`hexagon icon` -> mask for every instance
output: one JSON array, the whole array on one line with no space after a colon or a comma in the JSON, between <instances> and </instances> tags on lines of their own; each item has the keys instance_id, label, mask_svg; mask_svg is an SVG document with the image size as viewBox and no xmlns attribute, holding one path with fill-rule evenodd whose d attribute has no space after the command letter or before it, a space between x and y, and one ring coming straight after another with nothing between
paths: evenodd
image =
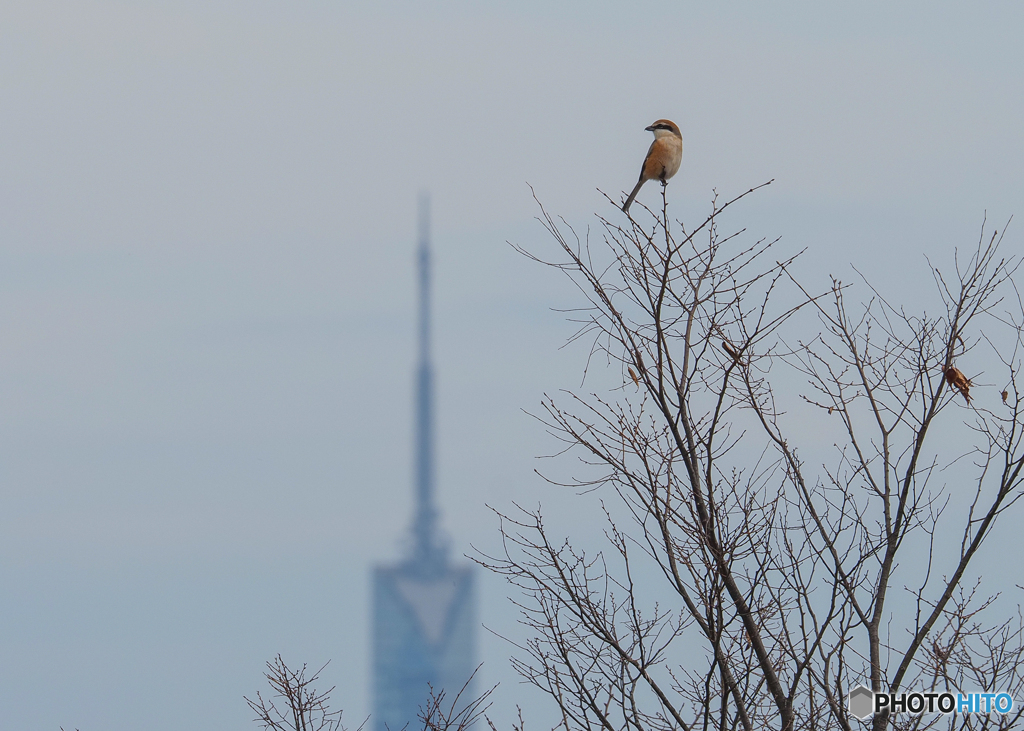
<instances>
[{"instance_id":1,"label":"hexagon icon","mask_svg":"<svg viewBox=\"0 0 1024 731\"><path fill-rule=\"evenodd\" d=\"M858 685L848 694L848 709L851 714L858 719L863 720L874 714L874 693L869 689L862 685Z\"/></svg>"}]
</instances>

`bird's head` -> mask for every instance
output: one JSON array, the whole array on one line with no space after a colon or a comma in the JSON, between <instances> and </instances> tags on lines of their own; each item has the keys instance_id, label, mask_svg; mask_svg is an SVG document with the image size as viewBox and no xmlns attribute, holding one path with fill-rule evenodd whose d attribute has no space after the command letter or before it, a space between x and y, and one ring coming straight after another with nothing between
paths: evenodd
<instances>
[{"instance_id":1,"label":"bird's head","mask_svg":"<svg viewBox=\"0 0 1024 731\"><path fill-rule=\"evenodd\" d=\"M667 135L671 135L681 139L681 134L679 129L676 124L669 120L665 119L659 119L645 129L654 133L656 139Z\"/></svg>"}]
</instances>

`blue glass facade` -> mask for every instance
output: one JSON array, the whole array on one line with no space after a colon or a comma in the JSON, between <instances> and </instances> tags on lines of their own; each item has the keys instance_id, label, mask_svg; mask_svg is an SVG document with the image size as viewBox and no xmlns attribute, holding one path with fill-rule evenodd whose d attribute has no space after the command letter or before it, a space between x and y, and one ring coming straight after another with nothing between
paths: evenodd
<instances>
[{"instance_id":1,"label":"blue glass facade","mask_svg":"<svg viewBox=\"0 0 1024 731\"><path fill-rule=\"evenodd\" d=\"M424 576L413 565L376 568L373 579L374 622L373 633L373 676L374 710L371 720L376 731L399 731L408 724L410 731L422 728L418 716L428 700L431 687L437 693L443 689L450 704L475 670L475 630L473 573L470 567L447 567L440 573ZM472 699L472 688L463 694L463 700Z\"/></svg>"}]
</instances>

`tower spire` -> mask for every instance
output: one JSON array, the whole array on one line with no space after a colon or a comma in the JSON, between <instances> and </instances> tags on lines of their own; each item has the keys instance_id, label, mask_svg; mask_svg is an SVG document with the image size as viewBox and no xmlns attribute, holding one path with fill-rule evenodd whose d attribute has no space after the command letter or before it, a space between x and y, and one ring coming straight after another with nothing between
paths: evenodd
<instances>
[{"instance_id":1,"label":"tower spire","mask_svg":"<svg viewBox=\"0 0 1024 731\"><path fill-rule=\"evenodd\" d=\"M433 691L450 693L465 688L458 698L476 698L473 688L465 686L475 673L475 599L473 566L448 561L447 537L440 531L435 491L433 367L431 361L431 282L428 196L420 194L417 254L418 314L418 361L415 372L414 471L415 506L408 553L397 565L377 566L373 575L373 681L374 731L415 727L420 709L430 702ZM456 700L455 714L466 713L467 701Z\"/></svg>"},{"instance_id":2,"label":"tower spire","mask_svg":"<svg viewBox=\"0 0 1024 731\"><path fill-rule=\"evenodd\" d=\"M430 222L429 195L423 191L419 196L418 277L419 294L418 355L419 359L416 378L415 469L416 510L413 527L414 539L413 561L427 567L440 567L444 561L443 550L437 536L437 512L434 502L435 472L434 447L433 376L430 348L430 301L431 285L429 232Z\"/></svg>"}]
</instances>

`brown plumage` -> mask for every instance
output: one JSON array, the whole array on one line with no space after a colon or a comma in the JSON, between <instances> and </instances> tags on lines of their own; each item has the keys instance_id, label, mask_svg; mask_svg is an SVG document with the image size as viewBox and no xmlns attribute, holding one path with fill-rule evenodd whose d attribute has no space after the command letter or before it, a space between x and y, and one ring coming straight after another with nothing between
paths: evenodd
<instances>
[{"instance_id":1,"label":"brown plumage","mask_svg":"<svg viewBox=\"0 0 1024 731\"><path fill-rule=\"evenodd\" d=\"M735 349L728 341L723 341L722 346L725 351L730 355L737 364L742 364L740 352Z\"/></svg>"},{"instance_id":2,"label":"brown plumage","mask_svg":"<svg viewBox=\"0 0 1024 731\"><path fill-rule=\"evenodd\" d=\"M623 211L628 214L628 210L643 184L649 180L660 180L664 186L668 179L675 175L680 166L682 153L682 138L678 127L669 120L661 118L645 129L654 133L655 139L651 145L644 161L638 181L623 206Z\"/></svg>"},{"instance_id":3,"label":"brown plumage","mask_svg":"<svg viewBox=\"0 0 1024 731\"><path fill-rule=\"evenodd\" d=\"M946 380L950 385L958 389L968 403L971 401L969 390L972 384L970 380L958 369L952 366L942 368Z\"/></svg>"}]
</instances>

